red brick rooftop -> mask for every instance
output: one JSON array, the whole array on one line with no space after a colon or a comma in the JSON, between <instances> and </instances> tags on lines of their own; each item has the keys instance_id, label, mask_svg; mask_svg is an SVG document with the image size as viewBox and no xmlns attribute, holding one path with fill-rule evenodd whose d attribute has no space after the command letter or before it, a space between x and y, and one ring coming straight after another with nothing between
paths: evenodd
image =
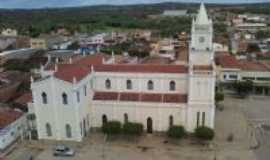
<instances>
[{"instance_id":1,"label":"red brick rooftop","mask_svg":"<svg viewBox=\"0 0 270 160\"><path fill-rule=\"evenodd\" d=\"M234 56L227 54L221 54L217 56L216 59L216 64L219 65L224 68L231 68L240 69L241 66L238 61Z\"/></svg>"},{"instance_id":2,"label":"red brick rooftop","mask_svg":"<svg viewBox=\"0 0 270 160\"><path fill-rule=\"evenodd\" d=\"M241 66L241 69L247 71L270 71L270 69L267 65L262 62L258 61L252 61L244 60L240 60L239 62Z\"/></svg>"},{"instance_id":3,"label":"red brick rooftop","mask_svg":"<svg viewBox=\"0 0 270 160\"><path fill-rule=\"evenodd\" d=\"M65 81L72 82L74 77L76 78L76 81L80 81L81 80L88 75L91 71L91 69L81 65L71 64L60 64L57 66L58 70L58 71L54 73L54 75L55 77Z\"/></svg>"},{"instance_id":4,"label":"red brick rooftop","mask_svg":"<svg viewBox=\"0 0 270 160\"><path fill-rule=\"evenodd\" d=\"M32 93L30 92L28 93L26 93L21 96L15 100L15 103L23 105L27 105L27 103L32 102Z\"/></svg>"},{"instance_id":5,"label":"red brick rooftop","mask_svg":"<svg viewBox=\"0 0 270 160\"><path fill-rule=\"evenodd\" d=\"M187 103L187 95L185 94L169 94L151 93L137 93L119 92L95 92L94 95L93 100L99 100L104 101L108 100L109 101L113 101L140 102L149 102L168 103Z\"/></svg>"},{"instance_id":6,"label":"red brick rooftop","mask_svg":"<svg viewBox=\"0 0 270 160\"><path fill-rule=\"evenodd\" d=\"M270 65L265 62L258 61L254 60L253 61L245 60L237 60L233 55L225 54L221 54L216 56L216 64L222 66L220 67L225 68L240 69L246 71L270 71Z\"/></svg>"},{"instance_id":7,"label":"red brick rooftop","mask_svg":"<svg viewBox=\"0 0 270 160\"><path fill-rule=\"evenodd\" d=\"M195 70L204 71L209 71L213 70L213 67L210 65L197 65L193 66L194 71Z\"/></svg>"},{"instance_id":8,"label":"red brick rooftop","mask_svg":"<svg viewBox=\"0 0 270 160\"><path fill-rule=\"evenodd\" d=\"M188 71L187 67L183 65L179 65L159 64L102 64L103 59L107 59L108 57L106 55L102 54L95 54L97 55L87 56L74 62L70 64L57 64L57 66L53 65L49 65L45 70L55 70L57 67L57 71L54 74L55 77L65 81L72 82L74 77L75 77L77 81L81 80L89 74L91 73L91 66L93 66L94 70L98 72L112 72L133 73L187 73Z\"/></svg>"},{"instance_id":9,"label":"red brick rooftop","mask_svg":"<svg viewBox=\"0 0 270 160\"><path fill-rule=\"evenodd\" d=\"M186 66L180 65L160 65L154 64L156 65L144 64L108 64L106 65L100 65L94 66L94 70L98 72L111 72L136 73L187 73L188 71Z\"/></svg>"},{"instance_id":10,"label":"red brick rooftop","mask_svg":"<svg viewBox=\"0 0 270 160\"><path fill-rule=\"evenodd\" d=\"M9 109L1 108L0 111L0 129L2 129L6 127L15 121L23 115L23 113L21 112Z\"/></svg>"}]
</instances>

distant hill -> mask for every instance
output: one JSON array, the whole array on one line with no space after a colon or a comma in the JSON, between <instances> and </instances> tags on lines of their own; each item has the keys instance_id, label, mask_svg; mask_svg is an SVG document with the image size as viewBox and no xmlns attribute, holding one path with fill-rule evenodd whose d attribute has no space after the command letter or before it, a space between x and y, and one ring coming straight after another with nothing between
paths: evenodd
<instances>
[{"instance_id":1,"label":"distant hill","mask_svg":"<svg viewBox=\"0 0 270 160\"><path fill-rule=\"evenodd\" d=\"M31 9L6 9L0 8L0 11L24 11L29 10L27 11L36 10L60 10L58 9L65 10L78 10L83 9L83 10L87 9L102 10L110 10L126 8L126 9L137 8L146 8L165 9L181 9L191 7L196 7L200 4L198 3L194 3L174 2L162 2L164 3L145 4L124 5L97 5L89 6L69 7L63 7L51 8ZM209 7L251 7L249 6L258 7L270 7L270 2L262 2L258 3L253 3L225 4L218 4L210 3L206 5Z\"/></svg>"}]
</instances>

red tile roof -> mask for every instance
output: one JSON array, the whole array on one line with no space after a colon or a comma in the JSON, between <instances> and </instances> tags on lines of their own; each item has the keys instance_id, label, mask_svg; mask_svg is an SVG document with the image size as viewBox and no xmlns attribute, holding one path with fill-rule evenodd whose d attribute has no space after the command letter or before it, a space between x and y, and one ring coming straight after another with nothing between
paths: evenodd
<instances>
[{"instance_id":1,"label":"red tile roof","mask_svg":"<svg viewBox=\"0 0 270 160\"><path fill-rule=\"evenodd\" d=\"M75 61L71 64L57 64L57 67L55 65L50 65L45 69L48 70L54 70L57 68L57 70L58 71L54 73L55 77L61 79L65 81L72 82L74 77L75 77L77 81L79 81L85 77L90 73L91 73L91 66L93 66L95 71L98 72L112 72L133 73L187 73L188 71L187 67L183 65L168 65L154 64L156 65L150 64L102 64L103 58L107 59L106 58L107 56L103 54L98 54L91 56L87 56Z\"/></svg>"},{"instance_id":2,"label":"red tile roof","mask_svg":"<svg viewBox=\"0 0 270 160\"><path fill-rule=\"evenodd\" d=\"M124 72L133 73L187 73L188 71L186 66L180 65L163 65L137 64L109 64L107 65L98 65L94 67L95 71L100 72L121 72L126 73Z\"/></svg>"},{"instance_id":3,"label":"red tile roof","mask_svg":"<svg viewBox=\"0 0 270 160\"><path fill-rule=\"evenodd\" d=\"M187 103L187 95L185 94L170 94L152 93L138 93L120 92L95 92L93 99L94 100L100 100L107 101L105 100L114 101L124 101L143 102L150 102L169 103Z\"/></svg>"},{"instance_id":4,"label":"red tile roof","mask_svg":"<svg viewBox=\"0 0 270 160\"><path fill-rule=\"evenodd\" d=\"M92 65L98 65L102 64L103 60L104 59L108 59L109 56L102 53L101 53L99 54L98 54L86 56L74 62L74 63L84 66L90 67Z\"/></svg>"},{"instance_id":5,"label":"red tile roof","mask_svg":"<svg viewBox=\"0 0 270 160\"><path fill-rule=\"evenodd\" d=\"M21 112L9 109L0 109L0 129L2 129L6 127L15 121L23 115L23 113Z\"/></svg>"},{"instance_id":6,"label":"red tile roof","mask_svg":"<svg viewBox=\"0 0 270 160\"><path fill-rule=\"evenodd\" d=\"M75 77L78 82L88 75L91 71L89 68L82 66L74 64L59 64L58 67L58 71L54 73L54 75L55 77L65 81L72 82L73 82L73 78Z\"/></svg>"},{"instance_id":7,"label":"red tile roof","mask_svg":"<svg viewBox=\"0 0 270 160\"><path fill-rule=\"evenodd\" d=\"M238 61L234 56L227 54L221 54L217 56L216 59L216 64L219 65L224 68L229 68L240 69L241 66Z\"/></svg>"},{"instance_id":8,"label":"red tile roof","mask_svg":"<svg viewBox=\"0 0 270 160\"><path fill-rule=\"evenodd\" d=\"M213 70L213 67L210 65L197 65L193 66L193 69L196 70L209 71Z\"/></svg>"},{"instance_id":9,"label":"red tile roof","mask_svg":"<svg viewBox=\"0 0 270 160\"><path fill-rule=\"evenodd\" d=\"M172 61L168 58L162 57L148 57L144 59L139 63L144 64L170 64L171 62Z\"/></svg>"},{"instance_id":10,"label":"red tile roof","mask_svg":"<svg viewBox=\"0 0 270 160\"><path fill-rule=\"evenodd\" d=\"M241 66L241 69L247 71L270 71L269 67L265 64L261 62L257 61L256 61L240 60L239 62Z\"/></svg>"},{"instance_id":11,"label":"red tile roof","mask_svg":"<svg viewBox=\"0 0 270 160\"><path fill-rule=\"evenodd\" d=\"M15 100L15 103L23 105L28 105L26 104L32 101L32 93L26 93L24 94Z\"/></svg>"}]
</instances>

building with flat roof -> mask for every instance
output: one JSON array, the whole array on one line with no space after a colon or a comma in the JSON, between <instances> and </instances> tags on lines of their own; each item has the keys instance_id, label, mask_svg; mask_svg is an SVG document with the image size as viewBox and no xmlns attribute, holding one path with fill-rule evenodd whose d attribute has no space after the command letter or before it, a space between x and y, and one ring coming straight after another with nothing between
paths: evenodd
<instances>
[{"instance_id":1,"label":"building with flat roof","mask_svg":"<svg viewBox=\"0 0 270 160\"><path fill-rule=\"evenodd\" d=\"M227 88L231 88L231 84L232 84L236 81L244 81L249 80L253 81L254 85L253 93L261 95L270 95L270 63L260 61L252 60L254 61L244 60L237 60L234 56L225 53L225 54L218 55L216 58L217 70L217 82L222 84Z\"/></svg>"}]
</instances>

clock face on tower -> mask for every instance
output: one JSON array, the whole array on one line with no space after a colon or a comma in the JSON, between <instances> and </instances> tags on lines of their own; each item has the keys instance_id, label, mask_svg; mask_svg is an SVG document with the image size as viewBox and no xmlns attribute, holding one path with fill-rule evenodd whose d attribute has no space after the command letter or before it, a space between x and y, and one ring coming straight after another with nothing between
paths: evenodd
<instances>
[{"instance_id":1,"label":"clock face on tower","mask_svg":"<svg viewBox=\"0 0 270 160\"><path fill-rule=\"evenodd\" d=\"M200 43L204 43L205 42L205 38L203 37L199 37L199 41Z\"/></svg>"}]
</instances>

